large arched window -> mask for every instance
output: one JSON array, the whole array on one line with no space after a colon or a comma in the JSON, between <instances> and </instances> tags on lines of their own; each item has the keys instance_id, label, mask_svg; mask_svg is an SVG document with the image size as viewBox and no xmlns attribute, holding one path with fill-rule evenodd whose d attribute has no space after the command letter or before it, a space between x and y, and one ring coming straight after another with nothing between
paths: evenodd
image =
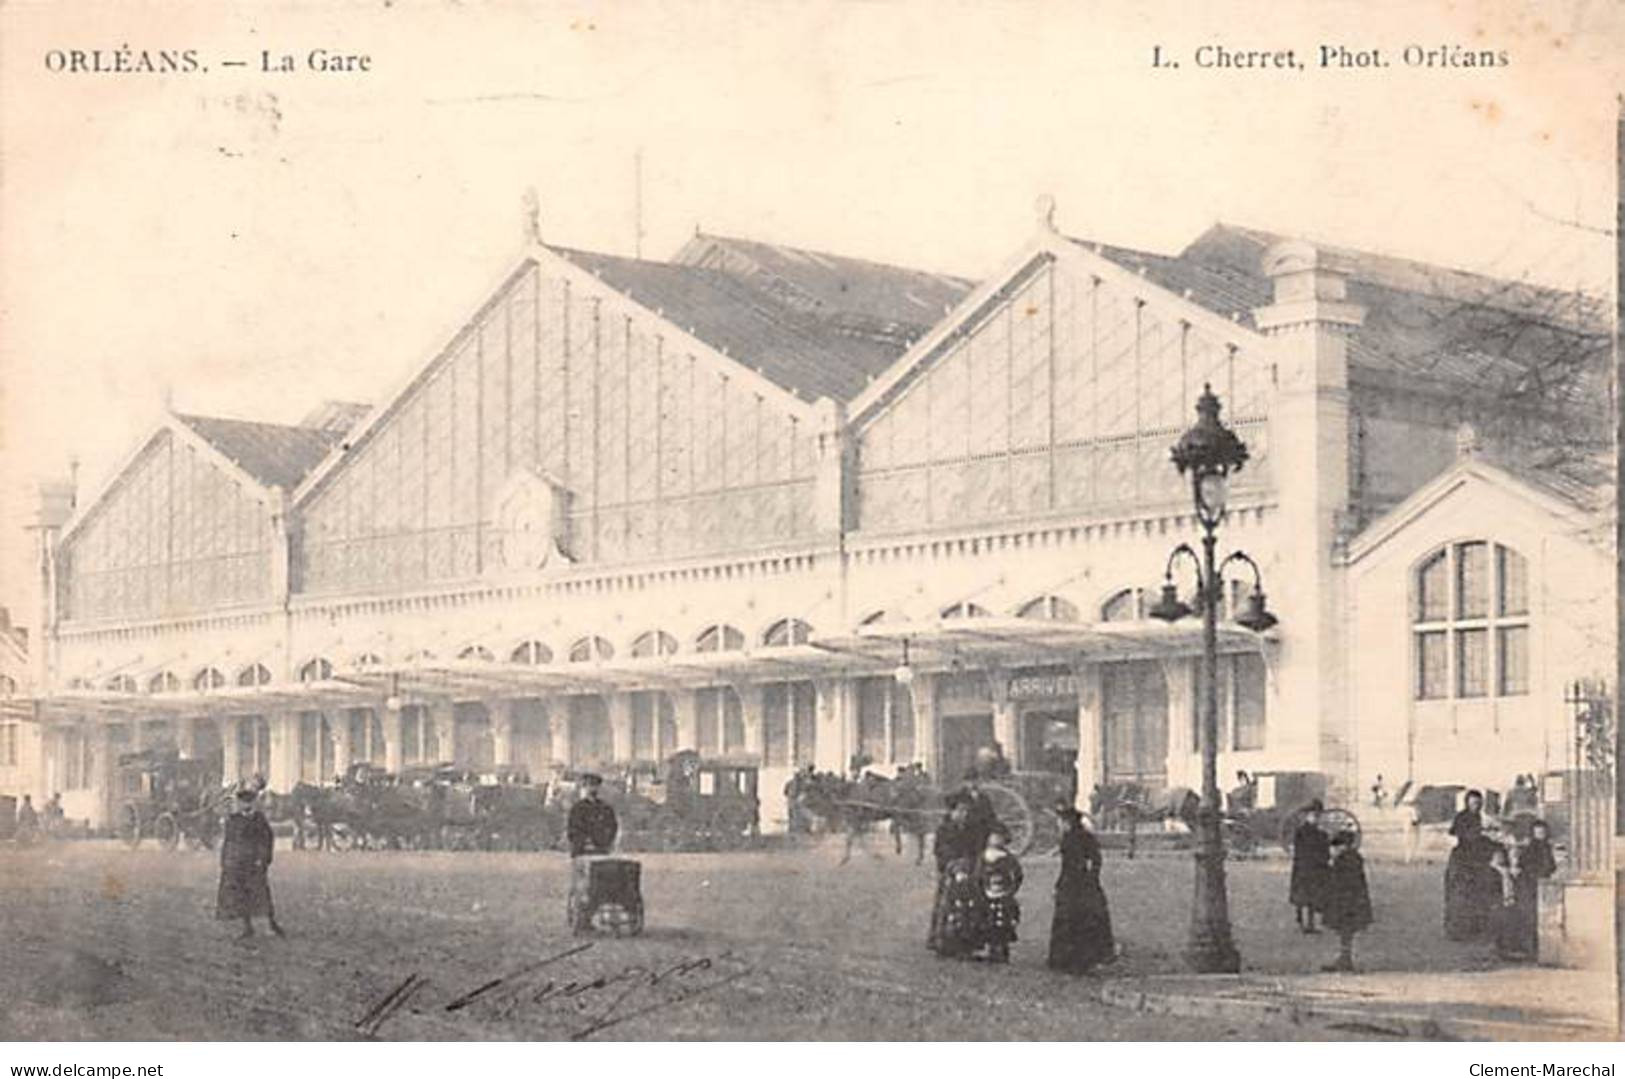
<instances>
[{"instance_id":1,"label":"large arched window","mask_svg":"<svg viewBox=\"0 0 1625 1079\"><path fill-rule=\"evenodd\" d=\"M991 612L979 605L972 602L961 602L946 607L940 613L939 618L946 620L952 619L990 617Z\"/></svg>"},{"instance_id":2,"label":"large arched window","mask_svg":"<svg viewBox=\"0 0 1625 1079\"><path fill-rule=\"evenodd\" d=\"M211 667L199 671L193 678L193 687L200 692L206 692L223 687L225 683L225 677L218 669Z\"/></svg>"},{"instance_id":3,"label":"large arched window","mask_svg":"<svg viewBox=\"0 0 1625 1079\"><path fill-rule=\"evenodd\" d=\"M1429 556L1416 571L1413 582L1414 695L1420 700L1524 695L1529 692L1529 608L1527 560L1510 548L1482 540L1453 543Z\"/></svg>"},{"instance_id":4,"label":"large arched window","mask_svg":"<svg viewBox=\"0 0 1625 1079\"><path fill-rule=\"evenodd\" d=\"M606 661L613 658L614 650L611 644L603 638L594 636L578 639L569 650L569 662L583 662Z\"/></svg>"},{"instance_id":5,"label":"large arched window","mask_svg":"<svg viewBox=\"0 0 1625 1079\"><path fill-rule=\"evenodd\" d=\"M530 665L543 665L551 663L554 658L550 648L541 641L531 640L519 644L511 653L509 659L511 663Z\"/></svg>"},{"instance_id":6,"label":"large arched window","mask_svg":"<svg viewBox=\"0 0 1625 1079\"><path fill-rule=\"evenodd\" d=\"M357 671L364 671L375 670L383 665L383 660L377 653L367 652L356 656L352 662L352 668Z\"/></svg>"},{"instance_id":7,"label":"large arched window","mask_svg":"<svg viewBox=\"0 0 1625 1079\"><path fill-rule=\"evenodd\" d=\"M271 680L271 671L261 663L254 663L242 669L237 676L237 685L241 687L254 687L269 684Z\"/></svg>"},{"instance_id":8,"label":"large arched window","mask_svg":"<svg viewBox=\"0 0 1625 1079\"><path fill-rule=\"evenodd\" d=\"M705 629L696 639L695 650L701 653L742 650L744 646L744 635L734 626L719 624Z\"/></svg>"},{"instance_id":9,"label":"large arched window","mask_svg":"<svg viewBox=\"0 0 1625 1079\"><path fill-rule=\"evenodd\" d=\"M105 688L109 691L119 693L138 693L138 687L134 678L128 674L113 676L106 684Z\"/></svg>"},{"instance_id":10,"label":"large arched window","mask_svg":"<svg viewBox=\"0 0 1625 1079\"><path fill-rule=\"evenodd\" d=\"M157 694L179 692L182 683L176 675L168 671L163 671L153 676L148 683L148 692Z\"/></svg>"},{"instance_id":11,"label":"large arched window","mask_svg":"<svg viewBox=\"0 0 1625 1079\"><path fill-rule=\"evenodd\" d=\"M478 644L469 646L459 651L457 659L462 660L469 660L487 662L494 662L494 654L487 648Z\"/></svg>"},{"instance_id":12,"label":"large arched window","mask_svg":"<svg viewBox=\"0 0 1625 1079\"><path fill-rule=\"evenodd\" d=\"M806 622L793 618L778 621L769 626L764 635L763 644L769 647L782 647L806 644L812 634L812 627Z\"/></svg>"},{"instance_id":13,"label":"large arched window","mask_svg":"<svg viewBox=\"0 0 1625 1079\"><path fill-rule=\"evenodd\" d=\"M1079 612L1077 606L1059 596L1045 595L1032 600L1018 609L1017 616L1021 618L1074 622L1079 620Z\"/></svg>"},{"instance_id":14,"label":"large arched window","mask_svg":"<svg viewBox=\"0 0 1625 1079\"><path fill-rule=\"evenodd\" d=\"M678 641L670 634L656 629L642 634L633 640L630 651L633 658L647 658L674 655L678 649Z\"/></svg>"},{"instance_id":15,"label":"large arched window","mask_svg":"<svg viewBox=\"0 0 1625 1079\"><path fill-rule=\"evenodd\" d=\"M333 664L323 656L312 659L302 666L299 672L299 680L305 683L328 680L332 678L333 672Z\"/></svg>"},{"instance_id":16,"label":"large arched window","mask_svg":"<svg viewBox=\"0 0 1625 1079\"><path fill-rule=\"evenodd\" d=\"M1102 606L1101 620L1107 622L1134 621L1145 617L1145 598L1143 589L1130 588L1121 590L1108 599Z\"/></svg>"}]
</instances>

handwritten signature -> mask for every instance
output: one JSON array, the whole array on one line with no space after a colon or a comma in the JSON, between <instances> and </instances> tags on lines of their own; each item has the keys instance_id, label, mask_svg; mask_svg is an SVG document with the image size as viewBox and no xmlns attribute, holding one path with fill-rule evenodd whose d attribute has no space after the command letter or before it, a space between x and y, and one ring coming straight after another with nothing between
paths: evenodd
<instances>
[{"instance_id":1,"label":"handwritten signature","mask_svg":"<svg viewBox=\"0 0 1625 1079\"><path fill-rule=\"evenodd\" d=\"M633 964L599 973L576 970L571 961L585 960L595 944L587 941L526 964L439 1003L430 1004L432 981L415 971L372 1004L354 1027L364 1037L377 1039L383 1026L411 1004L415 1013L431 1007L449 1016L477 1012L484 1018L509 1021L526 1014L539 1015L545 1023L562 1023L569 1039L580 1040L621 1023L681 1004L740 979L752 971L745 961L728 950L714 955L684 956L664 965L648 966Z\"/></svg>"}]
</instances>

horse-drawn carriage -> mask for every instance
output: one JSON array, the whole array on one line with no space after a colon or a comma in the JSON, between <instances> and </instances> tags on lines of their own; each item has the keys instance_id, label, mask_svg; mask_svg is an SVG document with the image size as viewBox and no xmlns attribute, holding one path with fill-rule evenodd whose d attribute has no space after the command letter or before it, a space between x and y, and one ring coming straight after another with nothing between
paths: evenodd
<instances>
[{"instance_id":1,"label":"horse-drawn carriage","mask_svg":"<svg viewBox=\"0 0 1625 1079\"><path fill-rule=\"evenodd\" d=\"M153 837L162 849L175 850L183 840L200 849L212 849L221 832L221 820L230 809L230 791L222 786L220 774L206 761L180 758L174 749L151 749L120 755L117 762L116 788L120 803L114 814L118 836L133 849L146 837Z\"/></svg>"},{"instance_id":2,"label":"horse-drawn carriage","mask_svg":"<svg viewBox=\"0 0 1625 1079\"><path fill-rule=\"evenodd\" d=\"M916 837L918 859L924 856L924 837L934 831L944 812L944 799L949 790L936 786L923 770L905 767L893 778L867 770L850 779L832 773L798 772L787 791L794 815L817 823L826 831L846 834L849 857L853 838L879 823L888 823L899 854L904 833ZM1029 853L1047 853L1055 849L1059 841L1058 823L1051 809L1058 803L1072 804L1075 782L1070 774L1049 771L1005 772L996 777L978 780L978 786L991 802L995 816L1010 831L1010 850L1019 856Z\"/></svg>"},{"instance_id":3,"label":"horse-drawn carriage","mask_svg":"<svg viewBox=\"0 0 1625 1079\"><path fill-rule=\"evenodd\" d=\"M606 779L603 795L616 810L621 826L622 846L629 850L712 850L739 847L759 834L758 767L754 764L721 759L708 759L691 750L680 751L659 764L637 763ZM569 785L572 777L567 772L564 782Z\"/></svg>"}]
</instances>

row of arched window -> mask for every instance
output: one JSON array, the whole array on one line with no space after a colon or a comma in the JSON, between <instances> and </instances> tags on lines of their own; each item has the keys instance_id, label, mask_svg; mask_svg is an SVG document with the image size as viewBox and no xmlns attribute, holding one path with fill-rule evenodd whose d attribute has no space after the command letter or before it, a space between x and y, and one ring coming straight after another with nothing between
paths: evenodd
<instances>
[{"instance_id":1,"label":"row of arched window","mask_svg":"<svg viewBox=\"0 0 1625 1079\"><path fill-rule=\"evenodd\" d=\"M254 662L231 677L213 666L199 670L190 680L190 689L204 693L230 685L249 687L266 685L273 679L267 666ZM1021 604L1013 613L1020 618L1070 622L1082 620L1078 605L1062 597L1048 593ZM99 686L105 691L124 693L176 693L186 685L174 672L163 671L149 677L144 685L128 674L112 676ZM718 623L702 629L693 640L692 651L701 654L741 651L747 646L745 633L733 625ZM794 617L772 622L760 639L761 647L789 647L808 644L814 632L812 625ZM1144 589L1124 589L1107 600L1100 611L1103 622L1144 618L1148 592ZM628 648L629 658L638 659L672 656L680 651L679 639L664 630L649 630L632 639ZM599 635L578 638L566 649L565 660L571 663L605 662L616 658L616 646ZM545 642L533 639L520 642L507 653L506 662L529 666L544 666L555 662L554 650ZM299 667L298 678L303 684L333 679L336 665L327 657L314 657ZM968 600L945 607L938 616L945 620L991 617L991 610ZM500 657L484 645L473 644L456 653L457 660L498 663ZM384 666L384 659L369 651L354 658L351 667L359 672ZM420 648L404 657L406 664L437 661L436 654ZM893 619L892 611L877 610L861 620L860 625L875 625ZM69 686L78 690L99 688L88 679L75 679Z\"/></svg>"}]
</instances>

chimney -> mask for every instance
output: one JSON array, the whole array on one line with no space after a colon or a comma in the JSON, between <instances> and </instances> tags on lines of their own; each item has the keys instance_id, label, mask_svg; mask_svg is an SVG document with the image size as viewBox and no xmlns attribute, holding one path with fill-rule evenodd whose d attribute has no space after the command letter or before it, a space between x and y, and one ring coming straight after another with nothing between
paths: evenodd
<instances>
[{"instance_id":1,"label":"chimney","mask_svg":"<svg viewBox=\"0 0 1625 1079\"><path fill-rule=\"evenodd\" d=\"M49 530L61 528L71 517L76 504L76 495L74 481L44 481L38 487L38 494L36 527Z\"/></svg>"}]
</instances>

